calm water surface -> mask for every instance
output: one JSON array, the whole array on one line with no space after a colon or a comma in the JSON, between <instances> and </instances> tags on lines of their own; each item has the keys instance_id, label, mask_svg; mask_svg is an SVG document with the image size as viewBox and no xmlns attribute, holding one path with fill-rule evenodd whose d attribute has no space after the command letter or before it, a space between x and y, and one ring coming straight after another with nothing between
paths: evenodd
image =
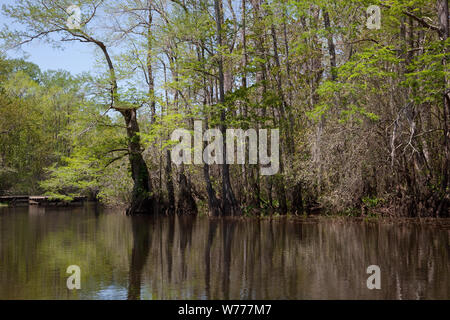
<instances>
[{"instance_id":1,"label":"calm water surface","mask_svg":"<svg viewBox=\"0 0 450 320\"><path fill-rule=\"evenodd\" d=\"M35 207L11 208L0 208L0 299L450 299L449 249L450 233L448 228L411 224L395 224L329 220L319 221L255 220L220 220L204 218L166 218L127 217L116 212L104 211L92 205L77 208L49 209ZM373 263L381 267L381 290L368 290L366 268ZM66 270L69 265L78 265L81 269L81 290L68 290L66 286L67 277Z\"/></svg>"}]
</instances>

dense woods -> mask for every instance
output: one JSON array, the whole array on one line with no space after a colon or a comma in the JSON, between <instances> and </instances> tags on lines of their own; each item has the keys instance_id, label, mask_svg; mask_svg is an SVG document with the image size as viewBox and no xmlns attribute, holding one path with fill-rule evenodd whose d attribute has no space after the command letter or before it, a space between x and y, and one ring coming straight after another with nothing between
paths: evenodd
<instances>
[{"instance_id":1,"label":"dense woods","mask_svg":"<svg viewBox=\"0 0 450 320\"><path fill-rule=\"evenodd\" d=\"M3 27L0 36L4 52L0 59L0 193L46 194L64 199L85 194L109 205L126 205L128 213L207 214L216 216L304 214L318 210L356 215L448 216L450 200L450 134L449 13L447 0L310 0L271 1L267 0L205 0L39 1L20 0L1 8L21 28ZM177 142L169 138L175 129L183 128L193 131L196 120L202 121L204 130L217 127L224 136L227 128L280 130L280 167L277 175L260 175L261 164L173 164L170 151ZM98 67L89 74L72 75L65 71L41 71L38 66L24 60L7 58L7 50L20 47L31 41L58 46L74 41L96 48ZM80 28L71 28L66 22L72 15L65 10L73 3L81 8ZM376 11L366 10L373 5L379 6L381 15L380 29L369 26Z\"/></svg>"}]
</instances>

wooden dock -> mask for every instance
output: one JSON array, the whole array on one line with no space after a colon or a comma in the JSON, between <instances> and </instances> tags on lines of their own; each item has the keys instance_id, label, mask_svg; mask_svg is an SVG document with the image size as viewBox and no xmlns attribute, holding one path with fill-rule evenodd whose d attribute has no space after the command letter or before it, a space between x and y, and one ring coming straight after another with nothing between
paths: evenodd
<instances>
[{"instance_id":1,"label":"wooden dock","mask_svg":"<svg viewBox=\"0 0 450 320\"><path fill-rule=\"evenodd\" d=\"M0 196L0 203L5 203L11 206L14 206L22 204L32 205L45 206L63 206L77 204L81 204L85 202L88 198L83 196L79 197L74 197L72 201L64 201L56 199L46 196Z\"/></svg>"},{"instance_id":2,"label":"wooden dock","mask_svg":"<svg viewBox=\"0 0 450 320\"><path fill-rule=\"evenodd\" d=\"M29 202L29 196L0 196L0 203L4 203L10 205L10 206L14 206L22 204L28 204Z\"/></svg>"}]
</instances>

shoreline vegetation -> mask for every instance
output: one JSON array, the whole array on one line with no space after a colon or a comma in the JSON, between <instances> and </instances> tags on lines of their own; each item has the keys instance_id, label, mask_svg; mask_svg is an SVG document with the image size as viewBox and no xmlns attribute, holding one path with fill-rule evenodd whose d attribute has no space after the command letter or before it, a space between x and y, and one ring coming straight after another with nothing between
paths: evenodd
<instances>
[{"instance_id":1,"label":"shoreline vegetation","mask_svg":"<svg viewBox=\"0 0 450 320\"><path fill-rule=\"evenodd\" d=\"M445 230L450 230L450 220L446 217L442 218L436 217L419 216L415 217L402 217L394 214L384 215L376 212L372 212L368 214L357 213L358 210L354 210L350 214L348 210L343 212L323 212L296 214L288 213L282 215L278 213L269 214L245 215L235 216L215 217L210 215L206 212L198 212L197 217L200 218L219 219L234 220L267 220L272 221L287 220L292 223L318 223L322 222L345 223L380 223L384 225L389 224L394 224L398 226L406 225L407 226L412 225L429 226ZM88 201L87 203L98 205L107 212L119 212L125 214L127 207L123 205L121 206L113 206L104 204L94 201ZM66 206L45 206L40 208L48 208L52 210L60 209ZM0 203L0 208L13 208L16 206L11 206L6 203ZM66 207L74 207L67 203ZM166 214L161 217L168 217ZM195 219L195 216L190 217ZM183 217L181 214L179 217ZM78 207L79 205L74 206Z\"/></svg>"},{"instance_id":2,"label":"shoreline vegetation","mask_svg":"<svg viewBox=\"0 0 450 320\"><path fill-rule=\"evenodd\" d=\"M281 216L340 212L343 216L450 217L450 34L448 1L294 0L294 1L239 0L210 0L160 1L78 1L81 14L77 26L62 4L20 0L1 7L11 26L0 28L0 194L41 194L67 202L76 196L86 196L105 205L123 208L127 214L208 215L212 217ZM216 129L223 138L221 153L226 158L228 128L259 134L267 129L279 133L279 142L270 141L270 149L279 151L279 168L274 175L260 175L265 163L231 165L226 162L175 165L171 151L179 142L170 140L173 131L194 132L194 141L200 141L202 151L211 141L196 140L195 123L201 123L201 131ZM42 40L39 45L61 46L72 41L97 49L91 58L97 62L94 71L73 75L64 70L41 70L39 66L23 59L10 59L8 50L23 48L28 42ZM368 28L368 21L374 18L366 10L369 5L379 5L380 25ZM249 142L241 150L245 159L251 159Z\"/></svg>"}]
</instances>

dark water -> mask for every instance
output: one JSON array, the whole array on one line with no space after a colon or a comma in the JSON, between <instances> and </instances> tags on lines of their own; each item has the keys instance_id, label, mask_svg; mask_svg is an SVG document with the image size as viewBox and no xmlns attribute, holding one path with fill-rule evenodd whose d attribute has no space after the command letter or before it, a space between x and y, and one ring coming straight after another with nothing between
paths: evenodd
<instances>
[{"instance_id":1,"label":"dark water","mask_svg":"<svg viewBox=\"0 0 450 320\"><path fill-rule=\"evenodd\" d=\"M73 209L15 208L0 208L0 299L408 299L450 299L449 248L450 233L449 229L415 224L411 225L327 220L319 222L309 221L271 220L211 220L207 218L133 218L112 212L104 212L93 205ZM81 290L67 290L66 282L69 275L65 271L69 265L78 265L81 269ZM381 269L381 290L369 290L366 285L368 265L379 265Z\"/></svg>"}]
</instances>

